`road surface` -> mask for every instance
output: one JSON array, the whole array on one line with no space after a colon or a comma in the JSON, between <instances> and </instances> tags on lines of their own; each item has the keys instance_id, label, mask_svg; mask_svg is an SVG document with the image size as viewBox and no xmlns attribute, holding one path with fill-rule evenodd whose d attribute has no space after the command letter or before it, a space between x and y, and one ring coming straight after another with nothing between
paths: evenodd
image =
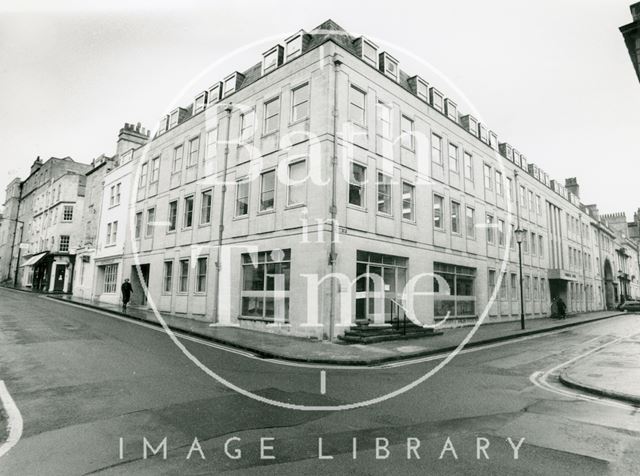
<instances>
[{"instance_id":1,"label":"road surface","mask_svg":"<svg viewBox=\"0 0 640 476\"><path fill-rule=\"evenodd\" d=\"M0 459L0 474L150 474L324 474L640 474L640 416L636 408L583 395L560 385L555 375L562 365L627 336L640 333L640 315L627 315L540 336L478 348L459 355L422 384L402 394L373 405L342 411L298 411L259 402L222 385L189 360L167 335L148 326L33 295L0 289L0 375L23 417L23 433L18 443ZM265 360L201 342L181 338L187 350L210 369L238 387L268 399L300 406L330 407L351 404L378 397L409 384L438 365L443 359L431 358L366 369L303 366Z\"/></svg>"}]
</instances>

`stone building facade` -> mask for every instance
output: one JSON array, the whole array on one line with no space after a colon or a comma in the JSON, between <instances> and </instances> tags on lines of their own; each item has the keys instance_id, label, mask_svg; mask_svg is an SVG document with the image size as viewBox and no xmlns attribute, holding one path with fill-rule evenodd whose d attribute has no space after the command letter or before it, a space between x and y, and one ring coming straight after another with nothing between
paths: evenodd
<instances>
[{"instance_id":1,"label":"stone building facade","mask_svg":"<svg viewBox=\"0 0 640 476\"><path fill-rule=\"evenodd\" d=\"M636 2L630 6L633 21L630 23L621 27L620 30L622 34L632 63L639 81L640 81L640 2Z\"/></svg>"},{"instance_id":2,"label":"stone building facade","mask_svg":"<svg viewBox=\"0 0 640 476\"><path fill-rule=\"evenodd\" d=\"M459 112L455 103L422 77L403 72L394 57L363 37L353 37L330 20L310 32L301 31L266 51L261 62L245 71L230 74L196 96L191 104L168 113L151 141L140 140L105 178L105 191L120 183L123 196L116 206L103 202L98 239L94 296L116 303L122 279L130 278L134 287L134 303L189 318L286 334L334 338L359 319L387 326L395 309L414 306L416 318L427 325L471 325L482 317L486 323L520 318L518 256L514 233L517 227L525 231L522 245L524 301L527 319L550 315L552 299L563 298L570 312L594 311L615 305L616 232L597 214L597 207L582 205L576 179L557 182L473 116Z\"/></svg>"},{"instance_id":3,"label":"stone building facade","mask_svg":"<svg viewBox=\"0 0 640 476\"><path fill-rule=\"evenodd\" d=\"M627 219L600 215L596 205L582 205L576 178L559 183L479 120L459 110L455 102L425 78L403 72L397 60L365 37L354 37L330 20L309 32L301 30L265 52L259 64L219 79L187 105L168 112L153 136L139 124L126 124L120 131L114 158L102 156L88 166L66 158L35 162L29 178L9 184L2 225L24 222L23 238L17 225L0 244L0 271L5 279L17 265L20 284L43 290L67 292L73 289L79 296L117 304L122 280L130 278L134 289L133 304L219 325L233 325L264 331L328 339L336 338L357 321L384 327L402 310L428 326L454 326L519 319L522 300L527 320L550 315L553 301L561 297L571 313L613 308L621 299L637 296L638 245L619 231ZM516 231L522 236L523 296L519 291L520 274Z\"/></svg>"},{"instance_id":4,"label":"stone building facade","mask_svg":"<svg viewBox=\"0 0 640 476\"><path fill-rule=\"evenodd\" d=\"M112 170L117 164L116 157L108 157L103 154L91 161L91 168L86 174L86 183L83 212L82 211L81 225L82 235L76 251L76 263L73 284L73 294L79 297L90 299L93 294L94 266L92 262L95 258L95 251L101 212L106 174Z\"/></svg>"},{"instance_id":5,"label":"stone building facade","mask_svg":"<svg viewBox=\"0 0 640 476\"><path fill-rule=\"evenodd\" d=\"M82 225L82 216L86 184L86 173L91 165L76 162L69 157L61 158L52 157L43 163L39 157L32 165L30 175L20 185L17 238L13 247L17 252L15 260L18 267L17 278L17 285L37 290L52 292L71 292L73 271L75 260L75 251L83 236Z\"/></svg>"}]
</instances>

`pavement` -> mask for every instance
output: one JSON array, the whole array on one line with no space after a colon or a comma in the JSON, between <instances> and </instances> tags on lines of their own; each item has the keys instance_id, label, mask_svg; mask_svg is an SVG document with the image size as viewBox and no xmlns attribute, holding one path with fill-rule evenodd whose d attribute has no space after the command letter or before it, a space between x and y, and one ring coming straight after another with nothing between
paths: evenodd
<instances>
[{"instance_id":1,"label":"pavement","mask_svg":"<svg viewBox=\"0 0 640 476\"><path fill-rule=\"evenodd\" d=\"M560 381L567 386L603 397L628 402L640 406L640 335L631 338L620 340L594 353L580 359L574 364L563 371L559 377Z\"/></svg>"},{"instance_id":2,"label":"pavement","mask_svg":"<svg viewBox=\"0 0 640 476\"><path fill-rule=\"evenodd\" d=\"M369 366L389 362L451 352L470 334L471 327L444 329L444 334L399 341L391 341L365 345L321 341L268 333L236 327L211 327L210 323L162 313L162 318L171 329L251 352L262 357L309 363L339 365L362 365ZM521 330L519 321L485 324L481 325L464 347L470 347L553 331L613 317L622 314L618 311L605 311L573 315L563 320L548 318L539 318L526 320L526 330ZM121 311L121 306L65 295L51 298L159 325L156 315L151 311L130 306L126 314Z\"/></svg>"},{"instance_id":3,"label":"pavement","mask_svg":"<svg viewBox=\"0 0 640 476\"><path fill-rule=\"evenodd\" d=\"M0 458L0 474L27 475L217 474L224 472L234 475L343 475L429 474L446 475L640 474L640 414L630 406L611 406L560 385L557 392L533 381L532 376L564 365L613 341L640 333L640 318L630 314L594 321L517 341L510 340L466 349L442 367L442 357L392 363L376 367L316 366L261 358L201 339L180 338L183 349L175 345L160 328L39 296L0 289L0 375L21 415L24 428L19 442ZM144 439L156 449L165 440L166 454L144 455ZM420 444L413 458L407 449L409 439ZM276 459L265 459L260 451L265 437L267 452ZM478 451L478 441L489 444L486 455ZM520 444L517 460L509 440ZM184 348L202 364L201 368L185 355ZM197 437L202 450L189 451ZM286 405L313 405L302 411ZM379 438L389 453L378 450ZM353 441L357 444L357 459L353 457ZM204 367L218 374L217 381Z\"/></svg>"}]
</instances>

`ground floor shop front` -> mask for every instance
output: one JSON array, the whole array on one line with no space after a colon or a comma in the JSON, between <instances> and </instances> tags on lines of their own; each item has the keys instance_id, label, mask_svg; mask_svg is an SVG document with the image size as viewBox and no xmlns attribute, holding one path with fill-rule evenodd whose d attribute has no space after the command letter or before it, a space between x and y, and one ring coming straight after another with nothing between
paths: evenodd
<instances>
[{"instance_id":1,"label":"ground floor shop front","mask_svg":"<svg viewBox=\"0 0 640 476\"><path fill-rule=\"evenodd\" d=\"M372 325L388 326L398 306L410 310L421 324L446 328L474 324L480 319L486 323L520 319L520 276L517 263L473 255L366 238L351 236L339 241L334 269L329 266L329 246L325 243L310 243L274 238L248 244L224 246L221 250L204 245L180 247L97 261L93 295L102 301L115 304L121 302L120 287L124 279L129 279L133 288L131 304L219 325L231 325L263 331L324 339L338 336L354 324L366 322ZM527 318L550 316L552 296L557 285L542 267L524 266L522 278L524 309ZM571 312L596 310L599 306L580 295L581 289L590 289L591 283L564 283L563 294Z\"/></svg>"},{"instance_id":2,"label":"ground floor shop front","mask_svg":"<svg viewBox=\"0 0 640 476\"><path fill-rule=\"evenodd\" d=\"M65 253L54 253L45 251L28 256L20 263L18 277L19 275L18 284L23 287L30 288L35 291L53 293L71 293L72 289L72 283L75 261L75 256Z\"/></svg>"}]
</instances>

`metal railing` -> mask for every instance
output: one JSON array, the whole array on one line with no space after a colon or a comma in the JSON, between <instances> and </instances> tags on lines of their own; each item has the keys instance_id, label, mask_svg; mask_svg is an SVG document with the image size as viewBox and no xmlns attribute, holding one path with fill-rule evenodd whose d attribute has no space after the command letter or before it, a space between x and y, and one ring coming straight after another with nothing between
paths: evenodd
<instances>
[{"instance_id":1,"label":"metal railing","mask_svg":"<svg viewBox=\"0 0 640 476\"><path fill-rule=\"evenodd\" d=\"M399 331L402 326L402 334L406 336L407 313L403 305L397 300L393 298L390 298L391 309L390 313L392 326L393 326L395 320L395 328Z\"/></svg>"}]
</instances>

